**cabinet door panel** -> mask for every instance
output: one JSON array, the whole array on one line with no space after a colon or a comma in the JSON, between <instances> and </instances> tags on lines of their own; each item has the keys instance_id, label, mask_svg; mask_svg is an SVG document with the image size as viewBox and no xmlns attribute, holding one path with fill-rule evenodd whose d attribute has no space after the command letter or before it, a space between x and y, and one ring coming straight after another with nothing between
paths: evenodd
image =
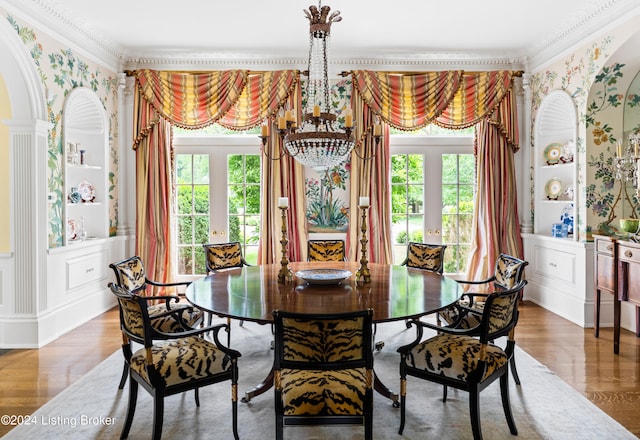
<instances>
[{"instance_id":1,"label":"cabinet door panel","mask_svg":"<svg viewBox=\"0 0 640 440\"><path fill-rule=\"evenodd\" d=\"M596 266L597 276L596 280L598 289L608 291L612 293L616 290L615 280L615 260L613 256L604 255L598 254L596 258Z\"/></svg>"}]
</instances>

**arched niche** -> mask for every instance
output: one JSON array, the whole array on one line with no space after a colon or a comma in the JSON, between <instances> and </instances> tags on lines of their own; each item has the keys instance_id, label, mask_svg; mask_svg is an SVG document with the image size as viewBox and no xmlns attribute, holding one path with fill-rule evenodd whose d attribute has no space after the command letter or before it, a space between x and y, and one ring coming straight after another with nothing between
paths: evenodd
<instances>
[{"instance_id":1,"label":"arched niche","mask_svg":"<svg viewBox=\"0 0 640 440\"><path fill-rule=\"evenodd\" d=\"M534 189L534 232L541 235L552 236L552 224L563 223L563 216L569 216L572 220L568 231L574 240L578 240L577 221L578 192L577 187L577 163L578 155L576 151L577 125L577 111L573 100L569 94L562 90L554 90L544 98L537 113L534 129L535 180Z\"/></svg>"},{"instance_id":2,"label":"arched niche","mask_svg":"<svg viewBox=\"0 0 640 440\"><path fill-rule=\"evenodd\" d=\"M102 103L95 92L85 87L78 87L71 91L65 101L62 117L65 172L64 178L65 216L65 238L64 243L68 245L98 238L106 238L108 234L108 190L107 177L109 120Z\"/></svg>"}]
</instances>

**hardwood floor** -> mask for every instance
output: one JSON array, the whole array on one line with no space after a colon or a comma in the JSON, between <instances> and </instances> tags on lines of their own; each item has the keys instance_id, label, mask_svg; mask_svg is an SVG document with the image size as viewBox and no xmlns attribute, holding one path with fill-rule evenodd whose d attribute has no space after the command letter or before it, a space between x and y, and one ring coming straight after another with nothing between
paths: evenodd
<instances>
[{"instance_id":1,"label":"hardwood floor","mask_svg":"<svg viewBox=\"0 0 640 440\"><path fill-rule=\"evenodd\" d=\"M527 301L521 305L520 321L517 328L517 342L520 347L549 368L570 385L640 438L640 339L626 329L622 331L619 356L613 354L613 331L609 328L601 329L599 339L594 338L592 329L584 329ZM63 336L39 350L0 350L0 406L2 414L15 415L24 415L32 413L119 348L121 342L117 311L113 309ZM0 437L13 427L0 424ZM526 386L526 377L521 377L523 386Z\"/></svg>"}]
</instances>

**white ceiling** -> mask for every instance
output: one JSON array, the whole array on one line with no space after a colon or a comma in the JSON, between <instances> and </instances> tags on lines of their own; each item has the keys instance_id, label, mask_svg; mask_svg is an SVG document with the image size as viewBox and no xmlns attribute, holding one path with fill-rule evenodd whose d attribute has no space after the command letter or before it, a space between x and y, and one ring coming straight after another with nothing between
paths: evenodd
<instances>
[{"instance_id":1,"label":"white ceiling","mask_svg":"<svg viewBox=\"0 0 640 440\"><path fill-rule=\"evenodd\" d=\"M640 5L640 0L402 0L325 0L323 4L341 12L342 21L332 25L331 51L333 59L389 59L407 57L478 59L489 58L525 60L551 48L556 52L619 17L626 9ZM111 0L98 2L86 0L7 0L31 15L36 14L44 23L61 25L100 45L125 63L141 58L190 57L213 57L259 59L277 58L306 59L308 48L308 21L302 11L312 5L317 5L316 0L234 0L226 1L180 0Z\"/></svg>"}]
</instances>

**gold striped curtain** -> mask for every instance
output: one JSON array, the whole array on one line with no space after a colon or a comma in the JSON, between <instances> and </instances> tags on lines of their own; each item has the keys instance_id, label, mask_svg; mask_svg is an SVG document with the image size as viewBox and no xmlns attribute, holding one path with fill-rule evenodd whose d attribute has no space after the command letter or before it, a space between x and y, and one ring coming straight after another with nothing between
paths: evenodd
<instances>
[{"instance_id":1,"label":"gold striped curtain","mask_svg":"<svg viewBox=\"0 0 640 440\"><path fill-rule=\"evenodd\" d=\"M518 150L518 129L515 96L512 90L513 71L465 72L458 71L415 73L395 73L354 71L354 88L374 114L378 114L386 124L402 130L413 130L423 127L432 122L449 129L461 129L476 125L477 194L473 228L472 253L467 272L469 279L477 279L492 270L498 253L505 252L519 257L523 257L517 212L513 159L513 153ZM387 245L379 234L371 237L382 249ZM356 148L363 147L363 139L361 134ZM371 166L380 167L381 163L374 159ZM368 171L363 171L368 178L375 179ZM361 120L365 127L372 121ZM363 191L362 187L356 185L357 191ZM352 197L358 195L352 191Z\"/></svg>"},{"instance_id":2,"label":"gold striped curtain","mask_svg":"<svg viewBox=\"0 0 640 440\"><path fill-rule=\"evenodd\" d=\"M144 69L134 72L140 92L153 107L159 115L174 125L186 128L200 128L214 123L230 110L233 104L238 100L247 80L247 72L242 70L217 71L206 73L182 73L166 71L157 71Z\"/></svg>"},{"instance_id":3,"label":"gold striped curtain","mask_svg":"<svg viewBox=\"0 0 640 440\"><path fill-rule=\"evenodd\" d=\"M462 71L449 71L408 74L384 72L364 71L353 71L353 81L354 87L373 112L380 116L382 120L391 126L401 130L415 130L427 126L445 110L459 87L462 76Z\"/></svg>"},{"instance_id":4,"label":"gold striped curtain","mask_svg":"<svg viewBox=\"0 0 640 440\"><path fill-rule=\"evenodd\" d=\"M477 190L473 222L473 232L466 277L468 279L486 279L493 274L496 260L500 253L504 252L523 259L523 251L517 205L517 192L513 148L503 134L501 126L494 121L484 120L476 125L476 137L478 148L476 155L477 171Z\"/></svg>"},{"instance_id":5,"label":"gold striped curtain","mask_svg":"<svg viewBox=\"0 0 640 440\"><path fill-rule=\"evenodd\" d=\"M137 189L136 252L148 267L150 277L162 282L172 282L176 236L172 225L174 180L172 175L173 165L173 152L170 127L175 125L187 128L200 128L219 121L229 128L241 130L259 125L265 118L272 117L296 87L299 75L297 71L289 71L254 73L238 70L204 73L186 73L140 70L135 73L137 88L134 99L134 147L137 151ZM293 181L284 183L283 188L301 188L304 194L304 181L291 172ZM274 171L270 166L263 170L263 176ZM278 216L271 219L271 223L281 221ZM273 237L267 232L266 240L273 241ZM292 221L301 221L298 214ZM267 248L274 252L278 250Z\"/></svg>"},{"instance_id":6,"label":"gold striped curtain","mask_svg":"<svg viewBox=\"0 0 640 440\"><path fill-rule=\"evenodd\" d=\"M288 261L306 261L306 244L307 230L305 184L305 167L290 156L282 154L283 142L277 131L277 120L274 116L269 121L269 139L265 147L267 155L263 155L262 164L261 203L261 233L259 245L258 264L268 264L281 262L282 212L277 206L278 197L289 197L289 208L286 213L287 237L289 241L288 246ZM288 101L290 107L298 111L297 120L301 120L302 105L301 90L298 82L293 89Z\"/></svg>"},{"instance_id":7,"label":"gold striped curtain","mask_svg":"<svg viewBox=\"0 0 640 440\"><path fill-rule=\"evenodd\" d=\"M173 280L174 259L173 254L173 218L172 189L174 180L173 171L173 157L170 143L171 131L170 124L158 116L153 107L137 93L134 96L134 134L134 148L136 152L136 239L135 252L144 262L146 275L151 279L165 283ZM153 294L163 294L159 291Z\"/></svg>"},{"instance_id":8,"label":"gold striped curtain","mask_svg":"<svg viewBox=\"0 0 640 440\"><path fill-rule=\"evenodd\" d=\"M350 216L349 226L347 232L347 249L349 261L359 261L361 254L361 212L358 206L359 196L367 196L370 200L370 207L367 211L367 256L369 261L373 263L392 263L391 196L389 182L390 174L389 128L385 125L383 129L383 135L377 150L371 134L374 123L374 114L361 95L358 89L354 89L352 95L352 107L354 116L355 136L359 141L351 155ZM373 159L362 160L358 155L362 157Z\"/></svg>"},{"instance_id":9,"label":"gold striped curtain","mask_svg":"<svg viewBox=\"0 0 640 440\"><path fill-rule=\"evenodd\" d=\"M283 107L287 100L299 83L299 72L292 70L284 70L282 71L255 72L249 73L246 84L236 101L217 123L223 126L235 130L245 130L253 128L261 124L265 119L274 117L279 108Z\"/></svg>"}]
</instances>

